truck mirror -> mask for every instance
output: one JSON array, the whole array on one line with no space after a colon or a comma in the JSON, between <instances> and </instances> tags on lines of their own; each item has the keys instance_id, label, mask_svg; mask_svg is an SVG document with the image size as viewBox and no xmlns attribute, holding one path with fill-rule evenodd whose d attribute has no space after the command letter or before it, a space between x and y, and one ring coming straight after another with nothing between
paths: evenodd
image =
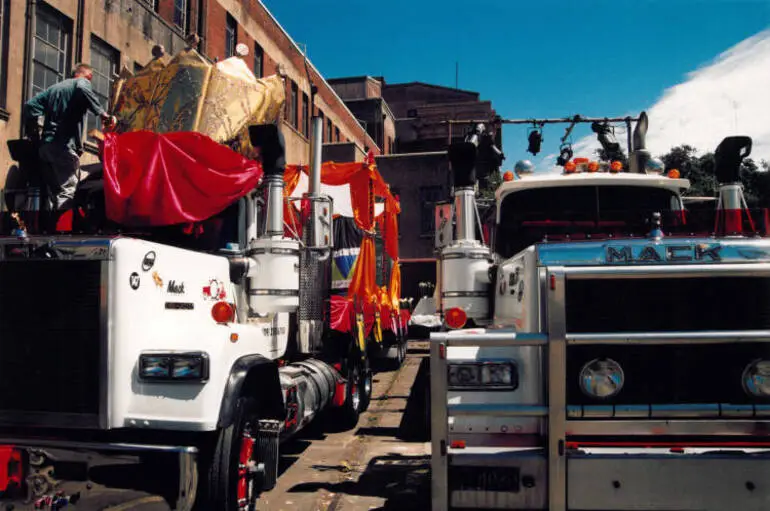
<instances>
[{"instance_id":1,"label":"truck mirror","mask_svg":"<svg viewBox=\"0 0 770 511\"><path fill-rule=\"evenodd\" d=\"M470 142L456 142L449 146L448 154L453 176L454 185L456 188L473 187L476 182L475 168L477 152L477 146Z\"/></svg>"},{"instance_id":2,"label":"truck mirror","mask_svg":"<svg viewBox=\"0 0 770 511\"><path fill-rule=\"evenodd\" d=\"M285 158L285 141L283 135L276 124L264 124L249 126L249 135L253 147L259 151L264 171L266 175L282 174L285 168L286 163Z\"/></svg>"},{"instance_id":3,"label":"truck mirror","mask_svg":"<svg viewBox=\"0 0 770 511\"><path fill-rule=\"evenodd\" d=\"M747 136L731 136L724 139L719 145L714 154L716 180L720 183L736 183L740 181L740 166L742 161L751 154L752 144L752 139Z\"/></svg>"}]
</instances>

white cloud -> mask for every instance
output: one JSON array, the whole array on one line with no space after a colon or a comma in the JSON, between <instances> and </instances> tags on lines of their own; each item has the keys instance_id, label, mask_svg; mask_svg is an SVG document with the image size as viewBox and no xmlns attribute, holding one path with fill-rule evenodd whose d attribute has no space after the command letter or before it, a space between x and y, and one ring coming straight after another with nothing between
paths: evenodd
<instances>
[{"instance_id":1,"label":"white cloud","mask_svg":"<svg viewBox=\"0 0 770 511\"><path fill-rule=\"evenodd\" d=\"M655 155L663 155L674 146L685 144L695 147L700 153L713 151L724 137L734 135L749 135L753 140L753 149L750 157L757 161L764 159L770 161L770 30L766 30L743 41L721 54L710 63L688 74L685 81L666 90L660 99L648 109L649 125L647 136L647 148ZM592 156L600 146L594 135L581 139L573 145L575 155ZM617 126L614 133L622 147L626 148L626 131L624 126ZM537 167L543 169L553 168L556 155L548 155Z\"/></svg>"}]
</instances>

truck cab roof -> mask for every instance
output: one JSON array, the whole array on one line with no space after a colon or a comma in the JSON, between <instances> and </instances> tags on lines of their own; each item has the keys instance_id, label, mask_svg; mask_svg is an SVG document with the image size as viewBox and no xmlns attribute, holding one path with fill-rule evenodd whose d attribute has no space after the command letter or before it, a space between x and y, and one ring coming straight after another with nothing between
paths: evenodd
<instances>
[{"instance_id":1,"label":"truck cab roof","mask_svg":"<svg viewBox=\"0 0 770 511\"><path fill-rule=\"evenodd\" d=\"M544 173L526 174L511 181L503 182L498 188L495 195L498 203L507 195L514 192L526 189L555 187L613 185L618 186L637 186L663 188L668 189L676 193L680 193L690 187L690 180L679 178L670 178L663 175L649 174L593 172L595 173L574 173L570 174L558 173Z\"/></svg>"}]
</instances>

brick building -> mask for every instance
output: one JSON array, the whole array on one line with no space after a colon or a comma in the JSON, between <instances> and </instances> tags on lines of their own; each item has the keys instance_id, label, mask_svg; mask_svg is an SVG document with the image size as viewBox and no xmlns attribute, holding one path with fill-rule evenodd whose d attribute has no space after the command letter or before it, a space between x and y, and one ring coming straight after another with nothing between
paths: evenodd
<instances>
[{"instance_id":1,"label":"brick building","mask_svg":"<svg viewBox=\"0 0 770 511\"><path fill-rule=\"evenodd\" d=\"M497 115L489 101L480 99L480 93L418 82L389 84L381 77L366 77L330 78L330 83L374 139L388 150L376 159L379 170L395 194L399 195L401 204L400 229L400 248L403 296L417 296L419 281L435 281L436 269L436 256L434 248L434 208L436 203L451 200L451 178L446 151L450 141L462 140L470 126L460 127L440 123L449 120L474 119L493 119ZM498 147L502 147L501 133L497 132L496 139ZM391 132L395 135L391 143Z\"/></svg>"},{"instance_id":2,"label":"brick building","mask_svg":"<svg viewBox=\"0 0 770 511\"><path fill-rule=\"evenodd\" d=\"M389 106L382 96L383 79L366 76L347 78L329 79L328 82L333 88L379 147L383 149L382 154L388 154L393 152L396 134L395 117Z\"/></svg>"},{"instance_id":3,"label":"brick building","mask_svg":"<svg viewBox=\"0 0 770 511\"><path fill-rule=\"evenodd\" d=\"M317 88L314 113L323 117L325 152L330 151L340 161L361 161L369 149L380 155L380 148L314 66L309 61L306 68L303 52L259 0L0 0L0 186L4 185L8 171L14 165L5 141L21 137L21 106L31 96L68 76L75 62L88 62L94 67L93 87L106 106L112 81L124 66L133 71L138 70L152 58L151 49L157 44L163 44L167 54L174 54L184 47L186 36L195 32L202 38L198 50L212 61L233 56L238 43L244 43L249 50L246 60L257 76L275 74L279 68L286 78L286 105L281 123L287 146L287 163L307 163L311 160L309 151L311 80ZM96 146L88 144L88 151L82 158L84 164L95 161ZM89 119L86 131L97 126L96 119Z\"/></svg>"}]
</instances>

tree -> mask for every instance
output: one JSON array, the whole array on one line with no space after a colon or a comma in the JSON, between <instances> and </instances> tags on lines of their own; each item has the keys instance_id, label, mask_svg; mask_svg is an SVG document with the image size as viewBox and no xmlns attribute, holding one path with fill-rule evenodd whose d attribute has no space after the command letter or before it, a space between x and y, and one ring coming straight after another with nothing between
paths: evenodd
<instances>
[{"instance_id":1,"label":"tree","mask_svg":"<svg viewBox=\"0 0 770 511\"><path fill-rule=\"evenodd\" d=\"M479 178L479 183L478 194L480 199L493 199L496 190L502 182L502 177L499 169L490 172L485 178Z\"/></svg>"}]
</instances>

